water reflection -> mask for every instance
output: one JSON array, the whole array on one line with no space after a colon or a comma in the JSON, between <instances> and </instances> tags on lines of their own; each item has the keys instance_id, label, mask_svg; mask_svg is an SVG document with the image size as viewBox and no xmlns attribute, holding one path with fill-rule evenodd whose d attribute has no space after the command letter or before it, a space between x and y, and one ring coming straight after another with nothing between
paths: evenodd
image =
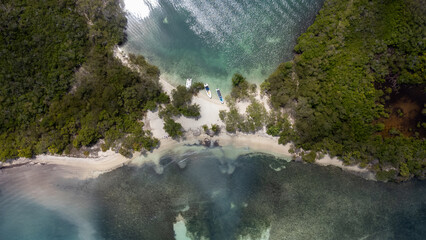
<instances>
[{"instance_id":1,"label":"water reflection","mask_svg":"<svg viewBox=\"0 0 426 240\"><path fill-rule=\"evenodd\" d=\"M180 154L166 155L160 160L163 170L160 175L153 165L145 165L141 167L126 166L102 175L96 179L83 181L61 178L62 174L69 170L51 166L29 166L7 170L0 174L0 232L7 239L174 239L176 231L187 229L189 238L196 239L291 239L421 239L426 233L426 186L425 182L414 181L402 184L382 183L368 181L335 168L286 161L269 155L249 153L230 158L237 150L230 148L212 149L188 147L189 153L181 149ZM178 165L184 158L187 165Z\"/></svg>"},{"instance_id":2,"label":"water reflection","mask_svg":"<svg viewBox=\"0 0 426 240\"><path fill-rule=\"evenodd\" d=\"M197 81L208 81L212 86L222 88L225 94L229 91L231 75L236 72L241 72L252 81L259 83L268 76L279 63L292 58L295 40L313 21L324 0L287 0L283 1L275 0L258 1L244 0L209 1L187 0L164 0L146 1L126 0L128 15L128 41L124 49L132 53L139 53L143 55L160 68L170 81L183 84L186 78L190 77Z\"/></svg>"}]
</instances>

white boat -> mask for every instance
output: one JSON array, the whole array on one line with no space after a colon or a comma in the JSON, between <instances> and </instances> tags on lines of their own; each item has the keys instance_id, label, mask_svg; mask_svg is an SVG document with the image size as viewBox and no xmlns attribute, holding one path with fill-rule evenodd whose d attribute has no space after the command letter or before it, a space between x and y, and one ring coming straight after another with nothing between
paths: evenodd
<instances>
[{"instance_id":1,"label":"white boat","mask_svg":"<svg viewBox=\"0 0 426 240\"><path fill-rule=\"evenodd\" d=\"M207 83L205 84L204 85L205 89L207 94L209 98L212 98L212 96L211 92Z\"/></svg>"},{"instance_id":2,"label":"white boat","mask_svg":"<svg viewBox=\"0 0 426 240\"><path fill-rule=\"evenodd\" d=\"M186 89L190 89L190 88L192 84L192 79L187 79L186 82Z\"/></svg>"},{"instance_id":3,"label":"white boat","mask_svg":"<svg viewBox=\"0 0 426 240\"><path fill-rule=\"evenodd\" d=\"M224 101L220 91L218 87L216 90L216 91L220 101L223 105Z\"/></svg>"}]
</instances>

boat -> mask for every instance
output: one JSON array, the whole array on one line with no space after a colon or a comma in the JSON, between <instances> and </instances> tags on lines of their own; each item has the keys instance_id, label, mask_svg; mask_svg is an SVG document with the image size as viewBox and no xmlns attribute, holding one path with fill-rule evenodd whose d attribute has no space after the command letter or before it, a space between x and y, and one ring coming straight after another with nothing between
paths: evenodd
<instances>
[{"instance_id":1,"label":"boat","mask_svg":"<svg viewBox=\"0 0 426 240\"><path fill-rule=\"evenodd\" d=\"M223 105L224 101L220 91L218 87L216 90L216 91L220 101Z\"/></svg>"},{"instance_id":2,"label":"boat","mask_svg":"<svg viewBox=\"0 0 426 240\"><path fill-rule=\"evenodd\" d=\"M190 89L190 88L192 84L192 79L188 78L186 81L186 89Z\"/></svg>"},{"instance_id":3,"label":"boat","mask_svg":"<svg viewBox=\"0 0 426 240\"><path fill-rule=\"evenodd\" d=\"M204 85L205 89L207 94L209 98L212 98L212 96L211 92L207 83L205 84Z\"/></svg>"}]
</instances>

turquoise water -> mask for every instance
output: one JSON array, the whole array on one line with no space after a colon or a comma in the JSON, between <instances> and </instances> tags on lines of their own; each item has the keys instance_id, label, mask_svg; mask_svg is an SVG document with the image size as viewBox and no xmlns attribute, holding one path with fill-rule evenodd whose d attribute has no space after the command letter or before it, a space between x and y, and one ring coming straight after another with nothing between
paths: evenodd
<instances>
[{"instance_id":1,"label":"turquoise water","mask_svg":"<svg viewBox=\"0 0 426 240\"><path fill-rule=\"evenodd\" d=\"M294 239L423 239L426 234L426 182L412 181L401 184L371 182L334 168L285 161L272 156L252 153L235 156L237 151L231 148L210 149L191 147L182 155L170 154L161 158L162 174L153 166L132 167L126 166L102 175L97 179L82 181L63 177L75 170L56 166L26 166L0 171L0 240L95 239L136 239L159 240L188 238L175 236L177 227L187 230L193 239L207 238L214 240L238 239L241 235L273 240ZM196 81L208 81L212 88L219 87L226 93L230 86L230 77L235 72L241 72L253 82L261 82L281 62L291 58L296 37L312 22L323 1L319 0L226 0L222 1L180 0L125 0L129 11L128 42L123 48L130 52L142 54L155 64L175 83L184 83L185 78L191 77ZM175 224L179 215L185 219L185 224Z\"/></svg>"},{"instance_id":2,"label":"turquoise water","mask_svg":"<svg viewBox=\"0 0 426 240\"><path fill-rule=\"evenodd\" d=\"M124 0L128 14L127 43L123 48L128 52L142 54L151 62L160 67L161 71L167 75L168 80L174 83L184 84L185 78L191 78L195 81L207 82L214 88L219 87L226 93L230 90L232 73L239 72L246 76L251 82L260 83L277 67L279 63L291 59L293 55L292 49L298 36L305 31L313 21L324 0L264 0L260 1L244 0L203 1L195 0Z\"/></svg>"},{"instance_id":3,"label":"turquoise water","mask_svg":"<svg viewBox=\"0 0 426 240\"><path fill-rule=\"evenodd\" d=\"M13 199L13 204L2 201L2 205L7 205L0 207L0 219L1 239L16 240L49 239L59 239L70 240L79 238L77 227L73 224L62 217L56 212L48 209L43 206L28 200L27 199L17 199ZM3 200L1 197L0 201Z\"/></svg>"},{"instance_id":4,"label":"turquoise water","mask_svg":"<svg viewBox=\"0 0 426 240\"><path fill-rule=\"evenodd\" d=\"M234 158L218 157L217 151L201 148L196 151L192 150L179 156L175 154L161 158L164 173L160 174L151 166L135 167L124 167L102 175L95 180L81 181L61 178L62 170L57 168L53 172L51 166L23 167L0 172L0 227L1 239L175 239L174 224L179 213L184 219L186 228L195 239L204 236L210 239L237 239L241 235L250 235L257 240L262 233L268 232L270 240L297 239L421 239L426 235L426 182L414 181L401 184L373 182L351 175L333 167L326 167L285 161L268 155L256 154L247 154Z\"/></svg>"}]
</instances>

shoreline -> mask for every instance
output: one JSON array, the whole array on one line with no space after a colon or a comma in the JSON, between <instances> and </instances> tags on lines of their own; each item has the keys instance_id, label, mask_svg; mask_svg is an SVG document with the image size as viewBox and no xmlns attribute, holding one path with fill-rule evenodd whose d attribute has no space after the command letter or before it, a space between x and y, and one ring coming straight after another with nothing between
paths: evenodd
<instances>
[{"instance_id":1,"label":"shoreline","mask_svg":"<svg viewBox=\"0 0 426 240\"><path fill-rule=\"evenodd\" d=\"M219 117L219 111L224 110L228 110L227 103L222 104L214 97L210 98L201 90L197 95L193 97L192 103L198 104L200 107L201 118L197 119L180 116L176 121L181 124L184 130L184 137L178 141L169 138L163 128L164 122L158 115L158 110L154 111L148 111L144 117L144 130L150 130L155 138L160 139L160 146L152 151L145 153L135 152L132 158L127 158L111 150L105 152L99 151L97 157L86 158L52 155L39 155L32 159L25 159L21 158L7 163L0 163L0 170L15 167L40 164L58 165L72 169L73 173L68 176L82 179L93 178L128 164L137 166L141 166L148 163L154 164L159 169L159 161L161 157L172 150L182 146L197 144L207 138L212 142L218 141L219 145L223 147L229 146L239 149L244 149L250 152L257 152L269 154L280 157L291 159L295 156L289 152L291 144L282 145L278 143L278 137L274 137L267 135L264 129L253 134L249 134L241 133L231 134L224 132L214 136L207 135L203 130L202 126L216 124L223 130L225 126ZM362 168L357 165L349 166L344 165L341 160L326 155L321 159L317 159L314 164L322 166L335 166L343 170L360 176L368 180L375 180L375 173L367 168ZM134 70L138 71L138 67L129 62L128 55L117 46L114 50L114 56L122 62L122 64ZM163 87L163 90L169 95L175 87L166 80L164 75L160 75L159 82ZM267 99L261 97L259 91L255 97L270 111ZM248 102L238 102L237 107L239 112L243 112L248 105Z\"/></svg>"},{"instance_id":2,"label":"shoreline","mask_svg":"<svg viewBox=\"0 0 426 240\"><path fill-rule=\"evenodd\" d=\"M140 167L146 164L154 165L158 173L161 173L159 162L161 157L181 147L185 152L185 147L197 145L198 146L204 146L199 144L206 139L210 140L211 142L218 141L220 147L234 147L236 156L248 153L261 153L268 154L291 161L293 155L288 152L291 144L283 145L278 144L278 139L260 134L235 134L231 135L226 133L211 137L205 133L195 137L191 132L187 132L184 137L185 139L178 141L171 139L164 139L160 140L160 146L152 151L145 154L139 152L135 152L132 158L127 158L111 150L105 152L99 151L99 157L93 158L82 158L63 156L45 155L39 155L33 159L25 159L21 158L8 163L3 163L0 170L7 171L8 168L42 165L54 165L63 167L69 171L65 178L76 178L81 180L95 178L104 173L109 172L126 165ZM356 165L348 166L343 165L343 162L335 158L331 158L327 155L323 158L313 163L322 166L332 166L337 167L344 171L357 175L367 180L375 180L375 176L374 172ZM204 147L207 149L213 149L216 147Z\"/></svg>"}]
</instances>

